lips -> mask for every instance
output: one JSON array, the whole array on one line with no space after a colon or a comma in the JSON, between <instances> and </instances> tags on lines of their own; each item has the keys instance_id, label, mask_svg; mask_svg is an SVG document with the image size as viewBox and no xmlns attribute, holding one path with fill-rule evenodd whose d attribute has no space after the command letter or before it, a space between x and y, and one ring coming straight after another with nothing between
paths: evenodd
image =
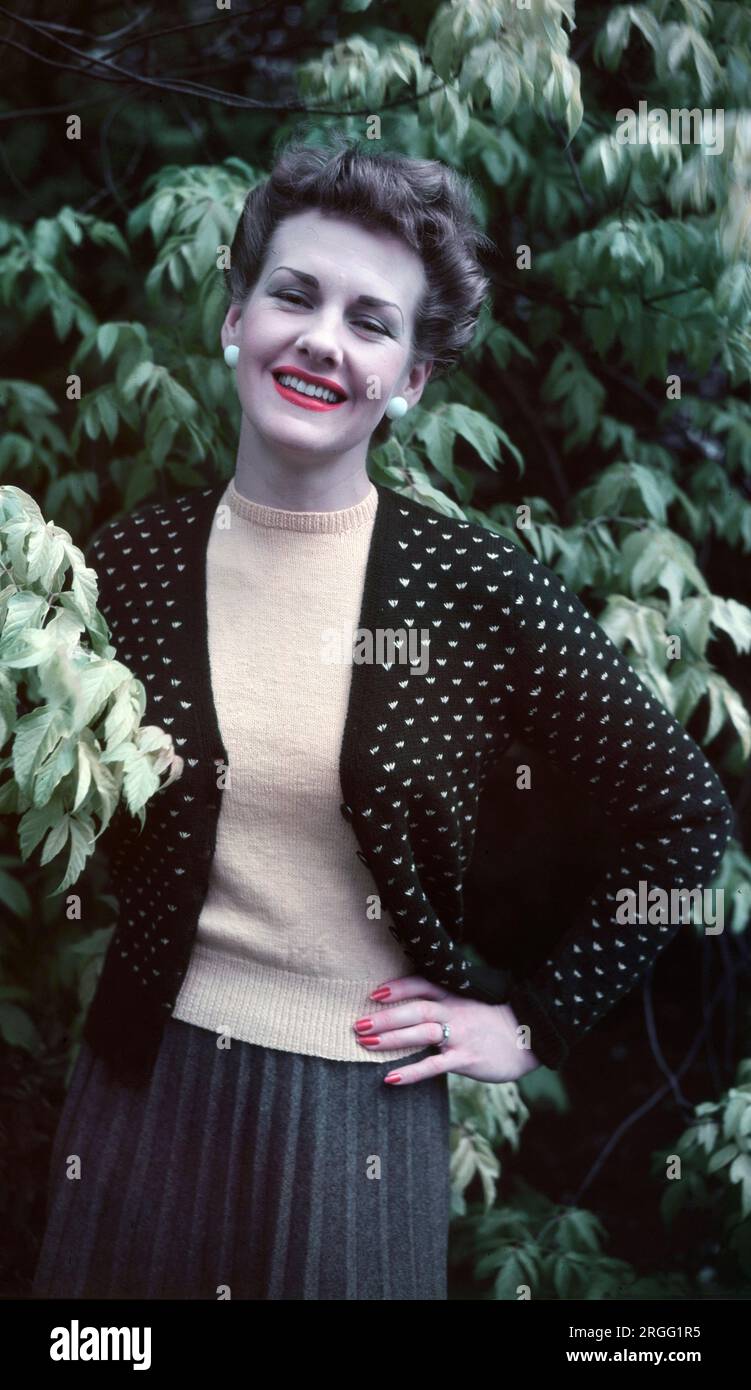
<instances>
[{"instance_id":1,"label":"lips","mask_svg":"<svg viewBox=\"0 0 751 1390\"><path fill-rule=\"evenodd\" d=\"M281 385L277 378L278 375L296 375L299 379L312 382L311 384L324 386L332 390L342 390L334 383L330 383L325 380L313 378L298 369L280 369L271 372L276 390L281 397L287 401L302 408L315 411L325 411L338 409L344 404L343 400L331 402L301 393L290 387Z\"/></svg>"},{"instance_id":2,"label":"lips","mask_svg":"<svg viewBox=\"0 0 751 1390\"><path fill-rule=\"evenodd\" d=\"M289 364L282 364L281 366L271 370L275 377L282 375L290 375L295 376L307 383L316 386L323 386L340 396L346 398L347 393L337 382L327 378L315 376L303 368Z\"/></svg>"}]
</instances>

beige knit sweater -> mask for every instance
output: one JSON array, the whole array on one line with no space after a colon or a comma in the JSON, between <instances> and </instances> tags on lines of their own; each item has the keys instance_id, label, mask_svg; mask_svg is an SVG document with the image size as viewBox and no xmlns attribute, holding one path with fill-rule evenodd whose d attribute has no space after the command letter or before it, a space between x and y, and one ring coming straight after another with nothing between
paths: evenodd
<instances>
[{"instance_id":1,"label":"beige knit sweater","mask_svg":"<svg viewBox=\"0 0 751 1390\"><path fill-rule=\"evenodd\" d=\"M393 1007L368 1000L368 992L388 979L411 973L402 949L392 936L370 870L357 858L358 841L340 811L343 795L337 772L351 676L351 636L358 623L370 540L379 498L373 485L363 501L338 511L292 511L259 504L242 496L231 479L218 505L207 549L207 615L213 698L229 760L207 895L201 911L190 961L173 1017L259 1045L326 1058L378 1063L419 1052L424 1044L374 1052L356 1042L353 1022ZM346 661L332 661L331 629L341 634Z\"/></svg>"}]
</instances>

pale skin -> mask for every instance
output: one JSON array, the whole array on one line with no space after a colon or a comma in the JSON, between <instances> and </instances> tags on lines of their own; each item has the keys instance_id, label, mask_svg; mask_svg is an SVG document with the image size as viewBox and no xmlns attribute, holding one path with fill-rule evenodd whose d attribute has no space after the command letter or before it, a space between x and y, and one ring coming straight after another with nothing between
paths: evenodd
<instances>
[{"instance_id":1,"label":"pale skin","mask_svg":"<svg viewBox=\"0 0 751 1390\"><path fill-rule=\"evenodd\" d=\"M425 283L421 259L399 239L384 232L371 232L356 223L310 209L286 219L276 228L254 288L243 306L231 306L221 328L222 348L234 343L240 350L235 374L242 415L234 484L242 495L261 504L294 510L340 510L364 500L371 487L366 466L370 439L392 395L403 395L411 408L418 403L433 365L430 361L411 362L413 320ZM283 366L298 367L340 385L348 397L343 406L331 412L312 412L281 398L275 387L271 371ZM386 306L365 305L357 301L363 294L390 302ZM317 278L317 288L299 279L293 270Z\"/></svg>"},{"instance_id":2,"label":"pale skin","mask_svg":"<svg viewBox=\"0 0 751 1390\"><path fill-rule=\"evenodd\" d=\"M239 494L264 505L298 511L340 510L360 503L371 489L366 463L370 441L392 395L403 395L410 408L419 402L434 363L411 359L415 316L426 282L422 260L399 237L313 208L285 219L275 231L253 290L244 304L230 307L221 328L221 348L235 343L240 351L235 376L242 413L234 482ZM459 996L416 974L384 982L391 992L385 1006L364 1013L377 1027L369 1030L373 1052L414 1045L415 1053L444 1040L440 1023L449 1023L452 1037L442 1050L416 1064L395 1066L387 1078L399 1075L401 1086L452 1071L485 1082L513 1081L541 1064L529 1047L520 1046L516 1018L509 1004L494 1005ZM339 409L317 413L278 395L271 372L282 366L299 368L335 383L348 397ZM376 306L359 302L363 295L388 302ZM293 272L316 278L316 286Z\"/></svg>"},{"instance_id":3,"label":"pale skin","mask_svg":"<svg viewBox=\"0 0 751 1390\"><path fill-rule=\"evenodd\" d=\"M413 1045L416 1052L443 1042L443 1022L450 1025L450 1038L438 1053L406 1066L399 1060L383 1080L401 1085L411 1084L445 1073L454 1072L483 1082L502 1082L515 1080L541 1065L531 1048L523 1046L514 1010L507 1004L493 1005L454 994L417 974L382 983L377 989L391 991L377 1011L365 1015L353 1025L362 1045L375 1052ZM378 1038L378 1043L365 1042L366 1038Z\"/></svg>"}]
</instances>

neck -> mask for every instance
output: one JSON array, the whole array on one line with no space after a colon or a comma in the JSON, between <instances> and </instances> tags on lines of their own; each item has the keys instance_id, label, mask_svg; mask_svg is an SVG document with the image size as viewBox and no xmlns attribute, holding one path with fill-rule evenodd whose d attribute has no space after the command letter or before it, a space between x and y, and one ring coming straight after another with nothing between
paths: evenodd
<instances>
[{"instance_id":1,"label":"neck","mask_svg":"<svg viewBox=\"0 0 751 1390\"><path fill-rule=\"evenodd\" d=\"M309 451L297 458L282 459L271 457L266 442L256 436L243 414L234 477L235 488L241 496L260 505L293 511L334 511L355 506L367 498L372 488L362 448L350 450L334 458L322 456L318 458Z\"/></svg>"}]
</instances>

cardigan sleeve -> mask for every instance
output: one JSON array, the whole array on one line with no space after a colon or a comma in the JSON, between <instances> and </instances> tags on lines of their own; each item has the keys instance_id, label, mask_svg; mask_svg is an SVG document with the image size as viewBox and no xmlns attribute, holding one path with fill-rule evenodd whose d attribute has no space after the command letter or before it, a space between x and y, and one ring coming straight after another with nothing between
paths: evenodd
<instances>
[{"instance_id":1,"label":"cardigan sleeve","mask_svg":"<svg viewBox=\"0 0 751 1390\"><path fill-rule=\"evenodd\" d=\"M679 912L662 914L670 920L649 922L658 912L641 913L638 897L626 922L622 888L645 895L655 888L670 890L700 888L713 880L734 827L734 812L717 775L691 737L638 678L632 667L578 598L551 569L518 547L504 547L503 570L513 569L509 643L499 679L515 735L530 747L537 747L571 778L572 792L593 798L619 833L611 862L584 903L560 901L553 907L565 921L554 951L530 976L513 984L508 999L519 1024L529 1024L531 1049L543 1064L556 1068L564 1062L572 1046L647 974L654 960L680 929Z\"/></svg>"}]
</instances>

